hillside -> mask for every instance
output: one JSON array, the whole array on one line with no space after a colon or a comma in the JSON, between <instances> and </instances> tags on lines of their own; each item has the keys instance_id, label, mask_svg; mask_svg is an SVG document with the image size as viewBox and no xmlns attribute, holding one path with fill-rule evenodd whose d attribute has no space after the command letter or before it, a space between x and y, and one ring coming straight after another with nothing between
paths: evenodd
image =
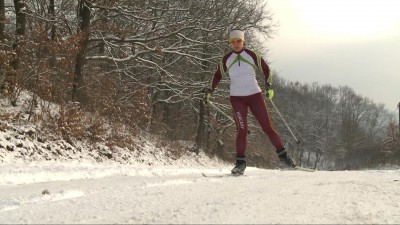
<instances>
[{"instance_id":1,"label":"hillside","mask_svg":"<svg viewBox=\"0 0 400 225\"><path fill-rule=\"evenodd\" d=\"M216 159L211 159L201 151L197 155L194 151L193 143L181 141L177 142L170 142L166 141L142 131L139 136L127 132L122 135L132 143L127 147L121 147L109 144L107 140L110 135L111 129L110 125L104 136L97 138L104 141L91 142L88 138L76 139L65 141L60 133L54 133L53 130L43 130L44 126L43 121L33 122L33 117L30 118L29 110L31 103L31 97L28 92L23 92L17 103L17 107L12 107L6 98L0 98L0 163L4 164L13 163L21 163L42 161L65 162L85 162L110 163L117 163L139 165L178 165L182 166L186 165L211 166L224 164ZM59 112L59 106L39 99L35 100L40 103L35 107L34 114L41 115L43 110L43 105L50 105L50 113L56 118L60 117ZM85 114L86 120L89 120L92 114Z\"/></svg>"}]
</instances>

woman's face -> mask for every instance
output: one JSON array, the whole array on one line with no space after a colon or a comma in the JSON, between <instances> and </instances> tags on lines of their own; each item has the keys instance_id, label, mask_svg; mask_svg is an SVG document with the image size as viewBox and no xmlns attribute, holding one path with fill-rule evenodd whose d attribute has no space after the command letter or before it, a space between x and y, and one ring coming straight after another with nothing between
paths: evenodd
<instances>
[{"instance_id":1,"label":"woman's face","mask_svg":"<svg viewBox=\"0 0 400 225\"><path fill-rule=\"evenodd\" d=\"M239 51L243 49L244 45L244 41L241 39L231 39L230 42L231 47L233 50L238 52Z\"/></svg>"}]
</instances>

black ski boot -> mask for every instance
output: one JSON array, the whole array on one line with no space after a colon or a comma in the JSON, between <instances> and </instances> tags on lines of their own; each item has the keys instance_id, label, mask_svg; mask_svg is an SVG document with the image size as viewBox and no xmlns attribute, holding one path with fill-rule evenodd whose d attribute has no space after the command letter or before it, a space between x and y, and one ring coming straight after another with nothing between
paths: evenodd
<instances>
[{"instance_id":1,"label":"black ski boot","mask_svg":"<svg viewBox=\"0 0 400 225\"><path fill-rule=\"evenodd\" d=\"M235 167L231 170L231 173L235 175L239 175L243 174L245 169L246 169L246 161L243 159L236 159L236 163Z\"/></svg>"},{"instance_id":2,"label":"black ski boot","mask_svg":"<svg viewBox=\"0 0 400 225\"><path fill-rule=\"evenodd\" d=\"M286 166L294 168L296 167L296 164L295 163L287 153L288 152L284 149L278 152L277 153L279 158L281 162L285 164Z\"/></svg>"}]
</instances>

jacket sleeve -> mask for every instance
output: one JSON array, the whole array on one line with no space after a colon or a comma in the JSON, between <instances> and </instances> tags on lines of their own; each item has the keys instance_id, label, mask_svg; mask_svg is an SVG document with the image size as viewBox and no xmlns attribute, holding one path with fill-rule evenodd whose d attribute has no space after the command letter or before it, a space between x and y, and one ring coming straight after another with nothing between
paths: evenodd
<instances>
[{"instance_id":1,"label":"jacket sleeve","mask_svg":"<svg viewBox=\"0 0 400 225\"><path fill-rule=\"evenodd\" d=\"M264 75L265 79L265 85L270 85L269 80L270 76L269 78L270 74L270 69L268 65L262 57L261 59L261 65L262 71Z\"/></svg>"},{"instance_id":2,"label":"jacket sleeve","mask_svg":"<svg viewBox=\"0 0 400 225\"><path fill-rule=\"evenodd\" d=\"M220 64L218 64L216 72L214 74L213 81L212 79L211 89L214 91L216 87L217 87L219 83L222 78L222 72L221 74Z\"/></svg>"}]
</instances>

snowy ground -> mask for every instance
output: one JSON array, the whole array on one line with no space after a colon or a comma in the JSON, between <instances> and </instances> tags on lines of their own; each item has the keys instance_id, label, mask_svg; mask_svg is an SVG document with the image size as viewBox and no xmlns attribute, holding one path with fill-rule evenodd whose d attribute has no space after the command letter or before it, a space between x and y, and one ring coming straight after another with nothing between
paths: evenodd
<instances>
[{"instance_id":1,"label":"snowy ground","mask_svg":"<svg viewBox=\"0 0 400 225\"><path fill-rule=\"evenodd\" d=\"M400 223L400 170L346 171L336 172L320 171L314 172L267 170L248 168L244 177L203 177L202 172L212 175L228 173L231 166L221 165L216 167L204 166L138 166L107 163L67 163L44 162L24 164L4 164L0 166L0 223L167 223L308 223ZM50 194L42 195L43 190L48 190Z\"/></svg>"},{"instance_id":2,"label":"snowy ground","mask_svg":"<svg viewBox=\"0 0 400 225\"><path fill-rule=\"evenodd\" d=\"M203 177L202 172L211 175L227 174L233 165L214 158L210 158L202 152L195 154L191 143L180 142L181 152L177 158L175 145L161 144L158 139L148 134L132 137L136 144L133 148L108 147L103 143L90 144L86 141L70 144L60 138L42 136L41 127L28 121L29 96L25 91L17 107L10 107L6 99L0 99L0 223L33 223L38 224L53 223L185 223L208 224L247 223L400 223L400 169L331 172L325 171L314 172L267 170L248 168L244 177Z\"/></svg>"}]
</instances>

